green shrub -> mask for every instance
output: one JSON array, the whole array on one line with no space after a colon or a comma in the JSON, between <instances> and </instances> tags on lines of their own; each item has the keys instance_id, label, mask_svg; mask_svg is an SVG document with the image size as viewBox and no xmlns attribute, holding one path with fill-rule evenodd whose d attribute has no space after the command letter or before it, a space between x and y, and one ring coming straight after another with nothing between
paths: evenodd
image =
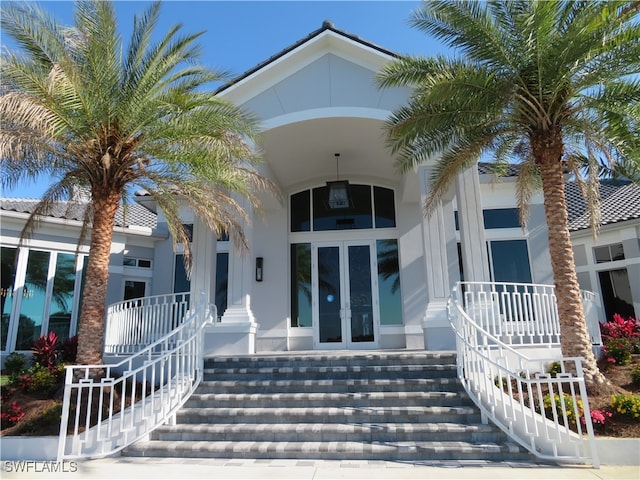
<instances>
[{"instance_id":1,"label":"green shrub","mask_svg":"<svg viewBox=\"0 0 640 480\"><path fill-rule=\"evenodd\" d=\"M611 407L614 413L636 419L640 418L640 395L630 394L617 394L612 396Z\"/></svg>"},{"instance_id":2,"label":"green shrub","mask_svg":"<svg viewBox=\"0 0 640 480\"><path fill-rule=\"evenodd\" d=\"M543 400L543 405L547 418L553 419L553 404L555 404L555 408L559 423L563 423L562 407L564 401L564 406L566 410L567 418L571 426L577 423L575 404L571 395L563 393L561 398L560 394L555 393L553 397L549 394L544 395ZM579 399L577 402L577 417L580 418L583 416L583 407L582 403Z\"/></svg>"},{"instance_id":3,"label":"green shrub","mask_svg":"<svg viewBox=\"0 0 640 480\"><path fill-rule=\"evenodd\" d=\"M28 371L31 381L28 390L45 393L52 389L56 382L56 376L46 367L39 364L34 364Z\"/></svg>"},{"instance_id":4,"label":"green shrub","mask_svg":"<svg viewBox=\"0 0 640 480\"><path fill-rule=\"evenodd\" d=\"M631 371L631 375L632 383L637 386L640 386L640 366L634 366Z\"/></svg>"},{"instance_id":5,"label":"green shrub","mask_svg":"<svg viewBox=\"0 0 640 480\"><path fill-rule=\"evenodd\" d=\"M26 355L16 352L12 352L5 360L4 368L7 374L11 377L16 377L24 373L27 368L28 361Z\"/></svg>"},{"instance_id":6,"label":"green shrub","mask_svg":"<svg viewBox=\"0 0 640 480\"><path fill-rule=\"evenodd\" d=\"M633 345L629 339L625 338L615 338L607 341L603 347L603 353L609 363L614 363L617 365L628 365L632 359L632 353L634 349Z\"/></svg>"}]
</instances>

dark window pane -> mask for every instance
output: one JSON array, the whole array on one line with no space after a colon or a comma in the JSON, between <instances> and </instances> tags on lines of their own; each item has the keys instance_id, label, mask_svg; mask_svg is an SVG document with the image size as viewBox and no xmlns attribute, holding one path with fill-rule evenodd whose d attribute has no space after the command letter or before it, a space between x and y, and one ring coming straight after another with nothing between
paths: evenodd
<instances>
[{"instance_id":1,"label":"dark window pane","mask_svg":"<svg viewBox=\"0 0 640 480\"><path fill-rule=\"evenodd\" d=\"M393 190L380 187L374 187L375 226L377 228L396 228L394 193Z\"/></svg>"},{"instance_id":2,"label":"dark window pane","mask_svg":"<svg viewBox=\"0 0 640 480\"><path fill-rule=\"evenodd\" d=\"M602 247L598 247L594 248L594 252L596 261L596 263L603 263L611 261L610 253L609 248L608 246L600 246Z\"/></svg>"},{"instance_id":3,"label":"dark window pane","mask_svg":"<svg viewBox=\"0 0 640 480\"><path fill-rule=\"evenodd\" d=\"M215 301L218 317L222 317L222 316L227 308L228 294L228 274L229 254L225 252L223 253L217 253L216 262L216 290Z\"/></svg>"},{"instance_id":4,"label":"dark window pane","mask_svg":"<svg viewBox=\"0 0 640 480\"><path fill-rule=\"evenodd\" d=\"M516 228L520 227L519 216L519 212L517 208L507 208L505 209L492 209L483 211L484 225L486 229L507 228Z\"/></svg>"},{"instance_id":5,"label":"dark window pane","mask_svg":"<svg viewBox=\"0 0 640 480\"><path fill-rule=\"evenodd\" d=\"M31 250L28 257L26 275L22 296L18 330L15 350L29 350L37 338L43 334L41 331L42 325L48 276L50 252L35 251Z\"/></svg>"},{"instance_id":6,"label":"dark window pane","mask_svg":"<svg viewBox=\"0 0 640 480\"><path fill-rule=\"evenodd\" d=\"M311 215L310 190L304 191L291 195L291 231L294 232L310 231L311 226L310 217Z\"/></svg>"},{"instance_id":7,"label":"dark window pane","mask_svg":"<svg viewBox=\"0 0 640 480\"><path fill-rule=\"evenodd\" d=\"M13 295L15 276L15 264L16 248L3 247L0 249L1 269L0 283L1 281L0 298L1 328L0 331L0 347L3 351L7 349L7 338L13 301Z\"/></svg>"},{"instance_id":8,"label":"dark window pane","mask_svg":"<svg viewBox=\"0 0 640 480\"><path fill-rule=\"evenodd\" d=\"M146 293L146 282L141 281L137 281L127 280L125 282L124 301L144 297Z\"/></svg>"},{"instance_id":9,"label":"dark window pane","mask_svg":"<svg viewBox=\"0 0 640 480\"><path fill-rule=\"evenodd\" d=\"M614 244L610 245L610 249L611 259L613 261L620 260L624 260L625 258L623 246L621 243L616 243L618 244Z\"/></svg>"},{"instance_id":10,"label":"dark window pane","mask_svg":"<svg viewBox=\"0 0 640 480\"><path fill-rule=\"evenodd\" d=\"M402 324L402 308L400 284L399 270L398 249L397 240L377 240L376 245L377 251L378 273L379 304L380 308L380 325L395 325Z\"/></svg>"},{"instance_id":11,"label":"dark window pane","mask_svg":"<svg viewBox=\"0 0 640 480\"><path fill-rule=\"evenodd\" d=\"M182 225L186 231L187 239L188 237L189 242L192 242L193 238L193 224L184 224Z\"/></svg>"},{"instance_id":12,"label":"dark window pane","mask_svg":"<svg viewBox=\"0 0 640 480\"><path fill-rule=\"evenodd\" d=\"M186 270L184 264L184 257L181 253L175 256L174 284L173 292L175 293L190 292L190 279L188 278Z\"/></svg>"},{"instance_id":13,"label":"dark window pane","mask_svg":"<svg viewBox=\"0 0 640 480\"><path fill-rule=\"evenodd\" d=\"M510 240L506 241L490 241L491 255L493 266L493 280L497 282L506 282L527 283L531 283L531 274L526 240Z\"/></svg>"},{"instance_id":14,"label":"dark window pane","mask_svg":"<svg viewBox=\"0 0 640 480\"><path fill-rule=\"evenodd\" d=\"M145 268L150 268L151 266L151 260L139 259L138 262L138 267Z\"/></svg>"},{"instance_id":15,"label":"dark window pane","mask_svg":"<svg viewBox=\"0 0 640 480\"><path fill-rule=\"evenodd\" d=\"M342 342L341 295L340 252L339 247L318 247L318 301L319 341L322 343L337 343Z\"/></svg>"},{"instance_id":16,"label":"dark window pane","mask_svg":"<svg viewBox=\"0 0 640 480\"><path fill-rule=\"evenodd\" d=\"M615 270L598 272L606 318L607 321L612 321L614 314L618 314L626 318L635 318L636 314L634 309L631 288L627 268Z\"/></svg>"},{"instance_id":17,"label":"dark window pane","mask_svg":"<svg viewBox=\"0 0 640 480\"><path fill-rule=\"evenodd\" d=\"M136 258L124 257L123 264L123 266L136 267Z\"/></svg>"},{"instance_id":18,"label":"dark window pane","mask_svg":"<svg viewBox=\"0 0 640 480\"><path fill-rule=\"evenodd\" d=\"M55 332L61 342L65 340L69 337L71 318L73 306L73 298L76 275L75 255L69 254L59 254L57 255L49 319L48 332Z\"/></svg>"},{"instance_id":19,"label":"dark window pane","mask_svg":"<svg viewBox=\"0 0 640 480\"><path fill-rule=\"evenodd\" d=\"M310 327L312 324L312 313L311 266L311 245L307 243L303 244L291 244L291 327Z\"/></svg>"},{"instance_id":20,"label":"dark window pane","mask_svg":"<svg viewBox=\"0 0 640 480\"><path fill-rule=\"evenodd\" d=\"M454 219L455 227L456 231L459 231L459 216L458 211L454 211Z\"/></svg>"},{"instance_id":21,"label":"dark window pane","mask_svg":"<svg viewBox=\"0 0 640 480\"><path fill-rule=\"evenodd\" d=\"M351 199L351 206L347 208L335 209L333 210L328 207L328 191L327 187L321 187L313 189L313 227L314 231L338 230L345 229L368 229L373 228L372 208L371 199L371 187L367 185L349 185L349 192Z\"/></svg>"}]
</instances>

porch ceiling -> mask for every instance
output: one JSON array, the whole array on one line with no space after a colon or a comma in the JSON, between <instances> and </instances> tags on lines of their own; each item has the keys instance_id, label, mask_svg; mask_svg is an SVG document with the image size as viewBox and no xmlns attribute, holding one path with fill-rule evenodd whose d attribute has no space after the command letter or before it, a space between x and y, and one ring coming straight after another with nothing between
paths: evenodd
<instances>
[{"instance_id":1,"label":"porch ceiling","mask_svg":"<svg viewBox=\"0 0 640 480\"><path fill-rule=\"evenodd\" d=\"M389 151L385 145L385 140L381 120L357 118L325 118L299 122L271 129L263 133L260 144L263 156L275 180L283 191L287 192L317 182L323 182L336 179L336 164L335 153L340 153L339 172L340 179L347 179L351 181L381 179L381 183L392 186L399 184L401 177L395 169Z\"/></svg>"}]
</instances>

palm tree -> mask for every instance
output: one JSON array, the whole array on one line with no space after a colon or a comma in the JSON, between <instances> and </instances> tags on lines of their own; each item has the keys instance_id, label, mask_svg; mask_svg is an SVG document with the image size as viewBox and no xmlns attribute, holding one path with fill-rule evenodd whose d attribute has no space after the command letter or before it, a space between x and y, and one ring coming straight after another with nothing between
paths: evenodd
<instances>
[{"instance_id":1,"label":"palm tree","mask_svg":"<svg viewBox=\"0 0 640 480\"><path fill-rule=\"evenodd\" d=\"M427 1L411 15L411 25L444 41L458 53L451 58L400 57L382 69L378 78L381 86L410 86L413 92L408 104L393 113L386 125L391 150L397 155L399 168L406 171L423 162L437 158L424 213L429 214L459 172L473 165L480 159L491 159L498 167L512 161L519 164L516 195L522 224L526 222L528 205L533 193L542 187L552 265L562 332L561 348L565 356L583 356L587 384L591 391L609 387L596 364L587 332L569 233L564 188L564 174L572 173L582 182L592 213L594 232L598 222L598 174L602 161L610 172L636 171L640 157L639 107L640 27L634 19L638 11L638 2L608 1L485 1Z\"/></svg>"},{"instance_id":2,"label":"palm tree","mask_svg":"<svg viewBox=\"0 0 640 480\"><path fill-rule=\"evenodd\" d=\"M43 176L54 179L24 228L23 236L31 233L38 219L47 214L58 200L74 200L78 191L90 191L91 201L85 211L81 240L91 237L79 330L78 362L85 364L101 364L108 266L114 219L120 204L126 204L133 187L145 189L165 214L173 239L188 246L187 235L179 216L179 207L186 205L218 236L226 231L238 245L247 247L242 226L247 217L244 205L258 207L256 192L273 187L254 170L258 160L250 145L257 132L256 122L251 116L216 96L212 86L224 77L198 64L200 34L182 34L179 24L154 40L161 5L156 2L135 18L128 45L119 36L113 2L97 1L76 2L73 28L61 25L39 8L28 2L2 5L2 31L15 40L20 52L3 52L1 69L0 130L0 156L3 186L11 186ZM188 247L184 255L190 263Z\"/></svg>"}]
</instances>

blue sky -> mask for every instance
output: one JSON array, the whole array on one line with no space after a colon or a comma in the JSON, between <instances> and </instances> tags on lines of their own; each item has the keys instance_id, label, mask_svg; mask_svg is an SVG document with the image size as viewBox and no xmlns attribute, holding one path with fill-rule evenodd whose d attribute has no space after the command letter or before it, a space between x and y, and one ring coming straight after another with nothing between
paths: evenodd
<instances>
[{"instance_id":1,"label":"blue sky","mask_svg":"<svg viewBox=\"0 0 640 480\"><path fill-rule=\"evenodd\" d=\"M399 0L393 1L360 1L354 0L332 1L243 1L188 1L163 1L158 32L163 33L177 23L183 23L183 32L191 33L205 31L200 40L203 50L202 62L214 68L239 75L318 29L326 19L333 21L335 27L400 54L432 55L444 51L439 42L414 28L410 27L408 22L411 12L420 6L420 1ZM143 1L116 1L116 8L120 28L126 42L134 14L142 12L148 3ZM73 3L69 1L46 1L37 3L44 9L52 13L59 22L66 24L72 24ZM48 182L42 181L32 185L22 185L16 189L3 191L1 196L38 198L45 189ZM3 47L11 48L11 43L1 36Z\"/></svg>"}]
</instances>

